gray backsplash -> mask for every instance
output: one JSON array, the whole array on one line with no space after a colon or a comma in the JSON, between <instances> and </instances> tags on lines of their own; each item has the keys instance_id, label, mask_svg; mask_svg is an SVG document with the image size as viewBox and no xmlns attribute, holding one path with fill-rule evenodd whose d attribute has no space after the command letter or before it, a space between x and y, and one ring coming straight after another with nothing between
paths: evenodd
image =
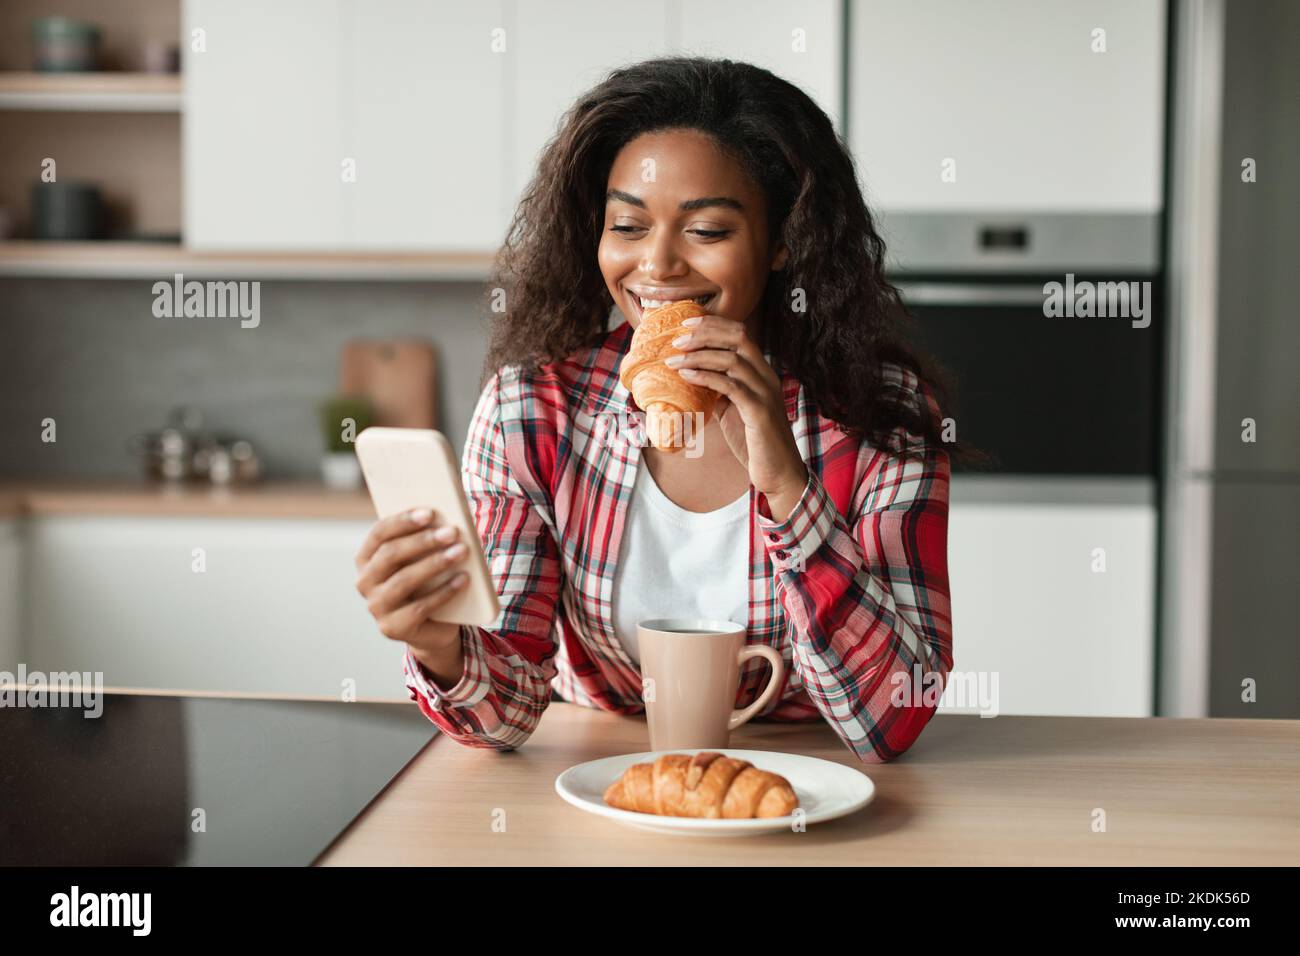
<instances>
[{"instance_id":1,"label":"gray backsplash","mask_svg":"<svg viewBox=\"0 0 1300 956\"><path fill-rule=\"evenodd\" d=\"M141 469L126 447L132 435L162 427L172 406L184 403L201 407L209 429L238 433L252 439L271 479L316 479L323 447L316 406L336 389L340 348L349 338L417 335L431 340L439 351L439 423L460 453L476 400L487 339L488 312L480 283L262 281L259 327L244 329L237 319L160 319L153 316L153 279L91 280L0 278L0 396L6 428L0 447L0 478L134 478ZM57 421L57 443L41 442L41 421L47 417Z\"/></svg>"}]
</instances>

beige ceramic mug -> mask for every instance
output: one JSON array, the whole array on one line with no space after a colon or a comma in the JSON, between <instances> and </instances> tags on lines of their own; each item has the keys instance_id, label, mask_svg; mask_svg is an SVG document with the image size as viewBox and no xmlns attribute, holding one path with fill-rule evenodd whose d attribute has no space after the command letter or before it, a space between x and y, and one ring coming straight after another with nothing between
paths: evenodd
<instances>
[{"instance_id":1,"label":"beige ceramic mug","mask_svg":"<svg viewBox=\"0 0 1300 956\"><path fill-rule=\"evenodd\" d=\"M683 750L728 748L730 733L750 719L768 703L783 685L784 665L780 652L768 645L746 645L746 627L735 622L693 618L647 620L638 624L638 643L651 750ZM757 699L743 710L733 709L739 683L739 665L752 657L764 657L772 667L771 679Z\"/></svg>"}]
</instances>

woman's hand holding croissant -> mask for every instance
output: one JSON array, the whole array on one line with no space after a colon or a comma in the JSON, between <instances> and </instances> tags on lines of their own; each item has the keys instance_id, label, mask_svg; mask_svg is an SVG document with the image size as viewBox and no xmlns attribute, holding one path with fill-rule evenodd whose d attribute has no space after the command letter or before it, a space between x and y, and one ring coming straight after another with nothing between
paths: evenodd
<instances>
[{"instance_id":1,"label":"woman's hand holding croissant","mask_svg":"<svg viewBox=\"0 0 1300 956\"><path fill-rule=\"evenodd\" d=\"M686 381L716 390L721 395L714 412L729 448L746 467L753 487L766 496L773 518L785 519L801 496L809 477L786 414L781 379L748 334L744 323L713 314L684 321L689 339L676 338L672 344L686 354L664 360L667 365L677 368Z\"/></svg>"}]
</instances>

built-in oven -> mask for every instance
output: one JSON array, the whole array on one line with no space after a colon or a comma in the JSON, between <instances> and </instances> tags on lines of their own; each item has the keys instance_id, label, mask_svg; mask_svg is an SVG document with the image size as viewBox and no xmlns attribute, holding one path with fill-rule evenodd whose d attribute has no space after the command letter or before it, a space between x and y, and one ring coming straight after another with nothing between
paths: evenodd
<instances>
[{"instance_id":1,"label":"built-in oven","mask_svg":"<svg viewBox=\"0 0 1300 956\"><path fill-rule=\"evenodd\" d=\"M1159 458L1159 422L1163 324L1157 276L1105 274L1048 274L1029 276L914 276L895 280L913 317L913 339L945 368L955 390L948 410L960 441L987 454L986 462L968 467L997 473L1031 475L1155 475Z\"/></svg>"}]
</instances>

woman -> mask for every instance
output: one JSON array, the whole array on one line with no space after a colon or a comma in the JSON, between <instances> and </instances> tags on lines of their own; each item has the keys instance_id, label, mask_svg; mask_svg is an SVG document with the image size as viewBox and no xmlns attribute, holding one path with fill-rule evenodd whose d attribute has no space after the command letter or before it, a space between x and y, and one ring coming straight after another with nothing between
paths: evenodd
<instances>
[{"instance_id":1,"label":"woman","mask_svg":"<svg viewBox=\"0 0 1300 956\"><path fill-rule=\"evenodd\" d=\"M755 66L722 60L674 58L645 62L614 72L568 111L518 209L498 264L497 286L504 294L464 455L464 480L504 609L491 629L431 621L451 590L427 592L427 581L465 554L426 511L378 522L358 554L359 588L385 636L406 643L407 686L424 713L450 737L471 746L511 749L527 740L552 697L627 714L643 710L634 625L642 618L673 616L740 619L751 641L779 647L787 663L785 684L763 716L781 720L824 719L863 762L892 759L910 746L934 712L934 697L911 692L922 683L936 692L953 663L946 548L950 456L941 443L938 391L898 329L904 308L882 272L884 248L862 198L850 158L825 114L798 88ZM678 373L721 394L716 411L687 453L670 454L633 439L636 405L618 379L619 364L646 307L687 297L701 301L708 313L691 331ZM743 669L736 707L753 702L766 680L759 662ZM627 320L607 332L613 304Z\"/></svg>"}]
</instances>

